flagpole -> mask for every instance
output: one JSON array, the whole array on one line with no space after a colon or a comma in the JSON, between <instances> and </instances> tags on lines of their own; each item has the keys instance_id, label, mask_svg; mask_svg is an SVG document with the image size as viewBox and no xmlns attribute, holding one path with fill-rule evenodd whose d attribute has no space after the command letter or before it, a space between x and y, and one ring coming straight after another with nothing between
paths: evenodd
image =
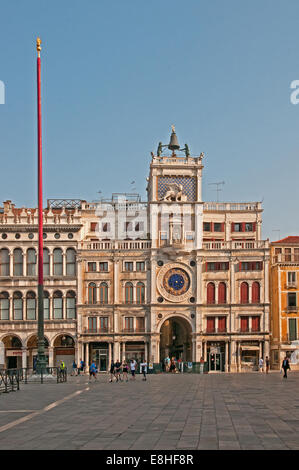
<instances>
[{"instance_id":1,"label":"flagpole","mask_svg":"<svg viewBox=\"0 0 299 470\"><path fill-rule=\"evenodd\" d=\"M40 57L41 45L41 41L38 37L36 41L37 55L37 125L38 147L38 339L37 344L38 348L37 363L37 371L44 371L47 365L47 361L45 355L44 328L44 315L43 300L44 296L43 287L43 209L42 186L42 126L41 103L41 61Z\"/></svg>"}]
</instances>

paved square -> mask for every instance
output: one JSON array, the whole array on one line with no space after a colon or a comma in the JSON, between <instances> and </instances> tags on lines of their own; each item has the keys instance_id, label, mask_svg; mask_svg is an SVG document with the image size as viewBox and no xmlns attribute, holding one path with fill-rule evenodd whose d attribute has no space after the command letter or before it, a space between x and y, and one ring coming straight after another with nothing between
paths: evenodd
<instances>
[{"instance_id":1,"label":"paved square","mask_svg":"<svg viewBox=\"0 0 299 470\"><path fill-rule=\"evenodd\" d=\"M97 450L102 449L123 450L216 449L299 449L299 373L291 372L288 379L284 381L278 371L267 375L258 373L246 374L174 374L149 375L145 383L138 375L135 382L108 383L107 375L98 377L98 381L89 383L87 376L69 377L67 384L21 384L21 391L0 395L0 449L84 449Z\"/></svg>"}]
</instances>

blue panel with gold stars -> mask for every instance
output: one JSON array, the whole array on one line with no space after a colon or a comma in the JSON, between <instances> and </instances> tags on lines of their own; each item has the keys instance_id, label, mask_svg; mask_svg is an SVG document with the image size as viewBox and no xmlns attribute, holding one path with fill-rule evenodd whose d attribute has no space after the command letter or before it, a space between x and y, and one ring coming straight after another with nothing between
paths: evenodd
<instances>
[{"instance_id":1,"label":"blue panel with gold stars","mask_svg":"<svg viewBox=\"0 0 299 470\"><path fill-rule=\"evenodd\" d=\"M170 294L177 296L184 294L188 291L190 284L190 280L188 274L182 269L177 268L173 268L168 271L164 276L163 281L163 286L166 291Z\"/></svg>"},{"instance_id":2,"label":"blue panel with gold stars","mask_svg":"<svg viewBox=\"0 0 299 470\"><path fill-rule=\"evenodd\" d=\"M158 179L158 198L159 200L163 198L168 190L168 185L174 183L183 185L183 194L187 196L187 201L196 201L196 178L187 176L186 177L166 176L159 176Z\"/></svg>"}]
</instances>

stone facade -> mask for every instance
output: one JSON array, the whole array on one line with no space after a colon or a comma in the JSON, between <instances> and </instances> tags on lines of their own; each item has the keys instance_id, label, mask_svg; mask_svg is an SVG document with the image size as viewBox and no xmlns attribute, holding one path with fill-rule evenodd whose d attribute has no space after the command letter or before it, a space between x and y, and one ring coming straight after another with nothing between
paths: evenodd
<instances>
[{"instance_id":1,"label":"stone facade","mask_svg":"<svg viewBox=\"0 0 299 470\"><path fill-rule=\"evenodd\" d=\"M198 157L165 156L159 155L152 154L147 188L148 200L143 203L138 195L114 194L111 199L98 202L52 200L44 212L45 247L49 249L50 261L49 273L45 278L45 289L49 294L49 319L45 320L45 334L48 344L49 364L55 366L61 355L69 361L84 359L88 364L93 358L101 371L106 371L111 359L145 358L149 363L160 364L167 355L181 358L186 362L199 362L203 357L211 371L240 371L256 370L258 358L269 355L269 265L270 261L269 242L261 240L261 203L226 203L204 202L202 198L203 154ZM9 251L9 274L4 274L6 252L1 252L0 290L1 296L0 340L2 344L0 360L7 366L17 361L8 358L15 354L18 358L17 365L32 366L35 349L34 337L37 326L36 319L28 320L27 295L28 290L36 292L36 278L24 271L21 276L13 273L15 248L21 249L25 267L28 248L37 248L37 216L35 210L17 209L8 200L0 211L0 248ZM16 290L20 292L24 301L22 319L16 320L18 303L14 299ZM55 249L63 250L61 267L54 254ZM70 248L76 252L76 268L71 264ZM76 294L76 315L72 307L71 292ZM34 306L31 298L29 304L32 319ZM62 302L57 295L57 290L62 293Z\"/></svg>"}]
</instances>

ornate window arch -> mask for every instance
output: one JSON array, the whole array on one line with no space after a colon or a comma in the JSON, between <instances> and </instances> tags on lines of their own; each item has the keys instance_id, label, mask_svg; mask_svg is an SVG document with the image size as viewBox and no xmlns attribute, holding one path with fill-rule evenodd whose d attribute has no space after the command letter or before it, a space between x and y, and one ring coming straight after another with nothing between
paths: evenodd
<instances>
[{"instance_id":1,"label":"ornate window arch","mask_svg":"<svg viewBox=\"0 0 299 470\"><path fill-rule=\"evenodd\" d=\"M240 303L243 304L248 304L249 302L249 286L247 282L242 282L240 288Z\"/></svg>"},{"instance_id":2,"label":"ornate window arch","mask_svg":"<svg viewBox=\"0 0 299 470\"><path fill-rule=\"evenodd\" d=\"M53 318L56 319L63 319L63 296L61 291L58 290L53 293Z\"/></svg>"},{"instance_id":3,"label":"ornate window arch","mask_svg":"<svg viewBox=\"0 0 299 470\"><path fill-rule=\"evenodd\" d=\"M16 290L13 294L13 319L16 320L23 320L23 297L21 292L17 291Z\"/></svg>"},{"instance_id":4,"label":"ornate window arch","mask_svg":"<svg viewBox=\"0 0 299 470\"><path fill-rule=\"evenodd\" d=\"M207 304L215 304L215 284L213 282L209 282L207 285Z\"/></svg>"},{"instance_id":5,"label":"ornate window arch","mask_svg":"<svg viewBox=\"0 0 299 470\"><path fill-rule=\"evenodd\" d=\"M105 304L109 303L108 302L108 284L105 282L101 282L100 287L100 303Z\"/></svg>"},{"instance_id":6,"label":"ornate window arch","mask_svg":"<svg viewBox=\"0 0 299 470\"><path fill-rule=\"evenodd\" d=\"M5 248L4 248L0 250L0 276L9 276L10 274L10 257L9 250Z\"/></svg>"},{"instance_id":7,"label":"ornate window arch","mask_svg":"<svg viewBox=\"0 0 299 470\"><path fill-rule=\"evenodd\" d=\"M97 287L95 283L94 282L90 282L88 285L88 303L91 304L96 304L97 302Z\"/></svg>"},{"instance_id":8,"label":"ornate window arch","mask_svg":"<svg viewBox=\"0 0 299 470\"><path fill-rule=\"evenodd\" d=\"M26 295L26 319L29 320L36 320L36 294L32 291L28 291Z\"/></svg>"},{"instance_id":9,"label":"ornate window arch","mask_svg":"<svg viewBox=\"0 0 299 470\"><path fill-rule=\"evenodd\" d=\"M137 304L144 304L145 302L145 286L143 282L138 282L136 286L136 296Z\"/></svg>"},{"instance_id":10,"label":"ornate window arch","mask_svg":"<svg viewBox=\"0 0 299 470\"><path fill-rule=\"evenodd\" d=\"M1 292L0 295L0 320L9 320L9 315L10 301L8 292Z\"/></svg>"},{"instance_id":11,"label":"ornate window arch","mask_svg":"<svg viewBox=\"0 0 299 470\"><path fill-rule=\"evenodd\" d=\"M126 304L130 304L133 303L133 284L130 282L126 282L125 285L125 302Z\"/></svg>"}]
</instances>

